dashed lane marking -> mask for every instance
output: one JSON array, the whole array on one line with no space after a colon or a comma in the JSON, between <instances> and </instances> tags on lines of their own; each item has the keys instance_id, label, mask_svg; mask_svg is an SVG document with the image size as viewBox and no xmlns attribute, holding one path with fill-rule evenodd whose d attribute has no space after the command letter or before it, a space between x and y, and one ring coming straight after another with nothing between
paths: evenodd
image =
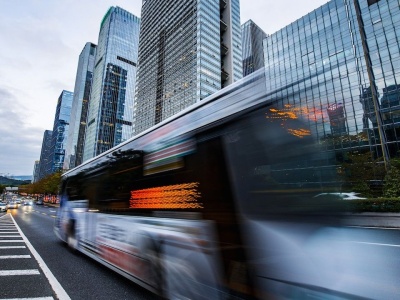
<instances>
[{"instance_id":1,"label":"dashed lane marking","mask_svg":"<svg viewBox=\"0 0 400 300\"><path fill-rule=\"evenodd\" d=\"M364 244L368 245L381 246L396 247L400 247L400 245L394 244L390 244L376 243L366 242L356 241L352 241L353 243Z\"/></svg>"}]
</instances>

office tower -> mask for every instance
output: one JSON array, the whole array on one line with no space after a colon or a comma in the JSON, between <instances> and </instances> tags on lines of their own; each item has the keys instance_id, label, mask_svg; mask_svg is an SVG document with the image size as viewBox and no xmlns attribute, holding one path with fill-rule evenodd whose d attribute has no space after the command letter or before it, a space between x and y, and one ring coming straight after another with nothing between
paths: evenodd
<instances>
[{"instance_id":1,"label":"office tower","mask_svg":"<svg viewBox=\"0 0 400 300\"><path fill-rule=\"evenodd\" d=\"M43 137L41 151L39 163L39 170L38 181L42 179L48 175L51 174L51 168L52 156L51 149L52 133L54 133L50 130L45 130Z\"/></svg>"},{"instance_id":2,"label":"office tower","mask_svg":"<svg viewBox=\"0 0 400 300\"><path fill-rule=\"evenodd\" d=\"M79 165L82 163L84 142L87 122L87 115L90 97L93 74L95 54L96 54L96 45L87 42L80 55L77 70L71 114L70 123L68 134L67 145L65 151L64 169L67 170Z\"/></svg>"},{"instance_id":3,"label":"office tower","mask_svg":"<svg viewBox=\"0 0 400 300\"><path fill-rule=\"evenodd\" d=\"M38 181L39 179L40 163L39 159L38 161L37 159L34 164L34 168L33 172L32 183L34 183Z\"/></svg>"},{"instance_id":4,"label":"office tower","mask_svg":"<svg viewBox=\"0 0 400 300\"><path fill-rule=\"evenodd\" d=\"M70 117L73 99L73 93L68 91L63 90L58 99L54 121L53 130L51 141L51 153L52 157L51 162L51 173L63 170L64 159L65 155L65 149L67 142L69 126Z\"/></svg>"},{"instance_id":5,"label":"office tower","mask_svg":"<svg viewBox=\"0 0 400 300\"><path fill-rule=\"evenodd\" d=\"M91 95L88 113L83 159L85 161L95 156L108 150L114 146L119 144L133 135L133 115L134 95L136 79L137 58L139 35L140 19L119 7L111 7L104 17L101 23L97 49L96 52Z\"/></svg>"},{"instance_id":6,"label":"office tower","mask_svg":"<svg viewBox=\"0 0 400 300\"><path fill-rule=\"evenodd\" d=\"M267 34L251 20L249 20L243 24L241 28L242 32L242 48L243 70L243 76L247 76L255 71L264 67L264 60L263 41Z\"/></svg>"},{"instance_id":7,"label":"office tower","mask_svg":"<svg viewBox=\"0 0 400 300\"><path fill-rule=\"evenodd\" d=\"M400 35L400 13L398 1L385 0L333 0L324 5L268 37L264 41L264 47L266 83L268 92L267 99L273 101L272 109L278 106L281 111L282 126L286 126L284 120L302 116L308 119L310 130L314 130L319 137L319 143L328 151L336 151L336 158L343 160L351 153L373 153L374 158L382 158L386 162L399 153L400 147L400 109L399 105L400 61L399 39ZM287 128L288 132L297 128Z\"/></svg>"},{"instance_id":8,"label":"office tower","mask_svg":"<svg viewBox=\"0 0 400 300\"><path fill-rule=\"evenodd\" d=\"M240 17L239 0L225 0L221 1L201 0L182 1L164 0L149 0L143 2L141 16L142 20L140 35L138 76L137 90L135 98L136 122L135 128L138 133L160 122L212 94L242 77L242 63Z\"/></svg>"}]
</instances>

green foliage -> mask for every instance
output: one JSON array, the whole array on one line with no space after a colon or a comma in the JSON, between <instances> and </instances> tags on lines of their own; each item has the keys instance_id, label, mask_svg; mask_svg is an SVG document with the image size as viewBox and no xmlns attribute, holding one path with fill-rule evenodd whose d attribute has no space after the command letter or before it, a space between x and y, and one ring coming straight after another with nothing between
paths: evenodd
<instances>
[{"instance_id":1,"label":"green foliage","mask_svg":"<svg viewBox=\"0 0 400 300\"><path fill-rule=\"evenodd\" d=\"M394 166L392 166L386 175L384 181L383 196L386 197L400 197L400 169Z\"/></svg>"},{"instance_id":2,"label":"green foliage","mask_svg":"<svg viewBox=\"0 0 400 300\"><path fill-rule=\"evenodd\" d=\"M385 173L385 167L381 159L374 159L370 152L360 153L362 152L353 151L355 152L347 152L343 153L343 161L340 169L340 173L343 183L343 191L352 191L360 193L366 197L381 196L381 190L376 191L371 189L371 186L367 183L374 181L378 181L383 180Z\"/></svg>"},{"instance_id":3,"label":"green foliage","mask_svg":"<svg viewBox=\"0 0 400 300\"><path fill-rule=\"evenodd\" d=\"M372 197L373 195L372 191L369 185L364 181L358 181L354 183L352 187L352 191L359 193L364 197Z\"/></svg>"},{"instance_id":4,"label":"green foliage","mask_svg":"<svg viewBox=\"0 0 400 300\"><path fill-rule=\"evenodd\" d=\"M373 199L360 200L356 200L346 201L345 205L346 207L346 211L359 213L362 212L400 212L400 198L371 198Z\"/></svg>"},{"instance_id":5,"label":"green foliage","mask_svg":"<svg viewBox=\"0 0 400 300\"><path fill-rule=\"evenodd\" d=\"M60 185L62 172L58 172L51 174L37 182L31 184L25 185L20 187L20 191L24 192L28 194L50 194L54 195L58 194Z\"/></svg>"}]
</instances>

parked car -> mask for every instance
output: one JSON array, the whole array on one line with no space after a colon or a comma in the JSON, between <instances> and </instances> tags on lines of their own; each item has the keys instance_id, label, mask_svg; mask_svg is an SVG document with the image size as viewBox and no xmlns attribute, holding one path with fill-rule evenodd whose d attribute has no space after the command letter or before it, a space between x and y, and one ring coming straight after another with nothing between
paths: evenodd
<instances>
[{"instance_id":1,"label":"parked car","mask_svg":"<svg viewBox=\"0 0 400 300\"><path fill-rule=\"evenodd\" d=\"M0 212L4 212L7 211L7 207L6 203L2 202L0 202Z\"/></svg>"}]
</instances>

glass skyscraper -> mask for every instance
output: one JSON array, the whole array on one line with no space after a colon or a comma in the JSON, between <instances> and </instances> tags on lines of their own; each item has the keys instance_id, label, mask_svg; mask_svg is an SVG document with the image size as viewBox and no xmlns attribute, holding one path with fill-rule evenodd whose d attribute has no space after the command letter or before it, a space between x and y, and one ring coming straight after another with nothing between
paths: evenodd
<instances>
[{"instance_id":1,"label":"glass skyscraper","mask_svg":"<svg viewBox=\"0 0 400 300\"><path fill-rule=\"evenodd\" d=\"M140 19L122 8L116 7L111 7L104 17L101 23L98 44L96 53L91 94L87 120L86 134L84 146L83 162L110 149L131 137L133 133L134 118L133 111L138 49Z\"/></svg>"},{"instance_id":2,"label":"glass skyscraper","mask_svg":"<svg viewBox=\"0 0 400 300\"><path fill-rule=\"evenodd\" d=\"M241 26L242 30L242 47L243 69L243 76L246 76L264 67L264 58L263 41L267 34L250 19Z\"/></svg>"},{"instance_id":3,"label":"glass skyscraper","mask_svg":"<svg viewBox=\"0 0 400 300\"><path fill-rule=\"evenodd\" d=\"M38 181L50 174L51 174L52 152L51 154L51 151L52 131L50 130L45 130L44 134L43 135L40 158L39 163L39 169L38 173L37 180Z\"/></svg>"},{"instance_id":4,"label":"glass skyscraper","mask_svg":"<svg viewBox=\"0 0 400 300\"><path fill-rule=\"evenodd\" d=\"M39 178L40 165L40 161L38 160L36 160L34 164L33 176L32 183L37 182Z\"/></svg>"},{"instance_id":5,"label":"glass skyscraper","mask_svg":"<svg viewBox=\"0 0 400 300\"><path fill-rule=\"evenodd\" d=\"M373 159L382 158L386 162L400 151L400 108L399 104L400 88L400 55L399 50L400 28L400 13L398 1L388 0L333 0L266 38L264 42L265 69L268 97L274 104L270 109L271 116L282 118L282 126L286 126L284 121L302 115L308 119L309 129L301 131L297 128L286 128L300 134L307 134L307 130L311 130L318 136L319 142L327 151L334 151L339 164L348 161L351 153L373 153Z\"/></svg>"},{"instance_id":6,"label":"glass skyscraper","mask_svg":"<svg viewBox=\"0 0 400 300\"><path fill-rule=\"evenodd\" d=\"M65 155L65 149L67 142L69 126L72 105L74 93L63 90L58 99L54 121L53 130L51 140L51 145L50 149L52 157L51 160L51 170L50 174L58 171L63 170L64 159Z\"/></svg>"},{"instance_id":7,"label":"glass skyscraper","mask_svg":"<svg viewBox=\"0 0 400 300\"><path fill-rule=\"evenodd\" d=\"M64 169L67 170L75 167L81 164L83 160L83 151L86 128L87 120L87 115L91 90L92 80L93 76L94 62L96 51L96 45L87 42L79 57L74 92L74 96L72 106L70 123L64 163Z\"/></svg>"},{"instance_id":8,"label":"glass skyscraper","mask_svg":"<svg viewBox=\"0 0 400 300\"><path fill-rule=\"evenodd\" d=\"M180 1L168 0L149 0L143 1L141 17L142 21L140 34L139 61L137 90L135 98L136 133L141 132L201 100L242 77L242 64L240 15L239 0L225 0L221 1L201 0Z\"/></svg>"}]
</instances>

